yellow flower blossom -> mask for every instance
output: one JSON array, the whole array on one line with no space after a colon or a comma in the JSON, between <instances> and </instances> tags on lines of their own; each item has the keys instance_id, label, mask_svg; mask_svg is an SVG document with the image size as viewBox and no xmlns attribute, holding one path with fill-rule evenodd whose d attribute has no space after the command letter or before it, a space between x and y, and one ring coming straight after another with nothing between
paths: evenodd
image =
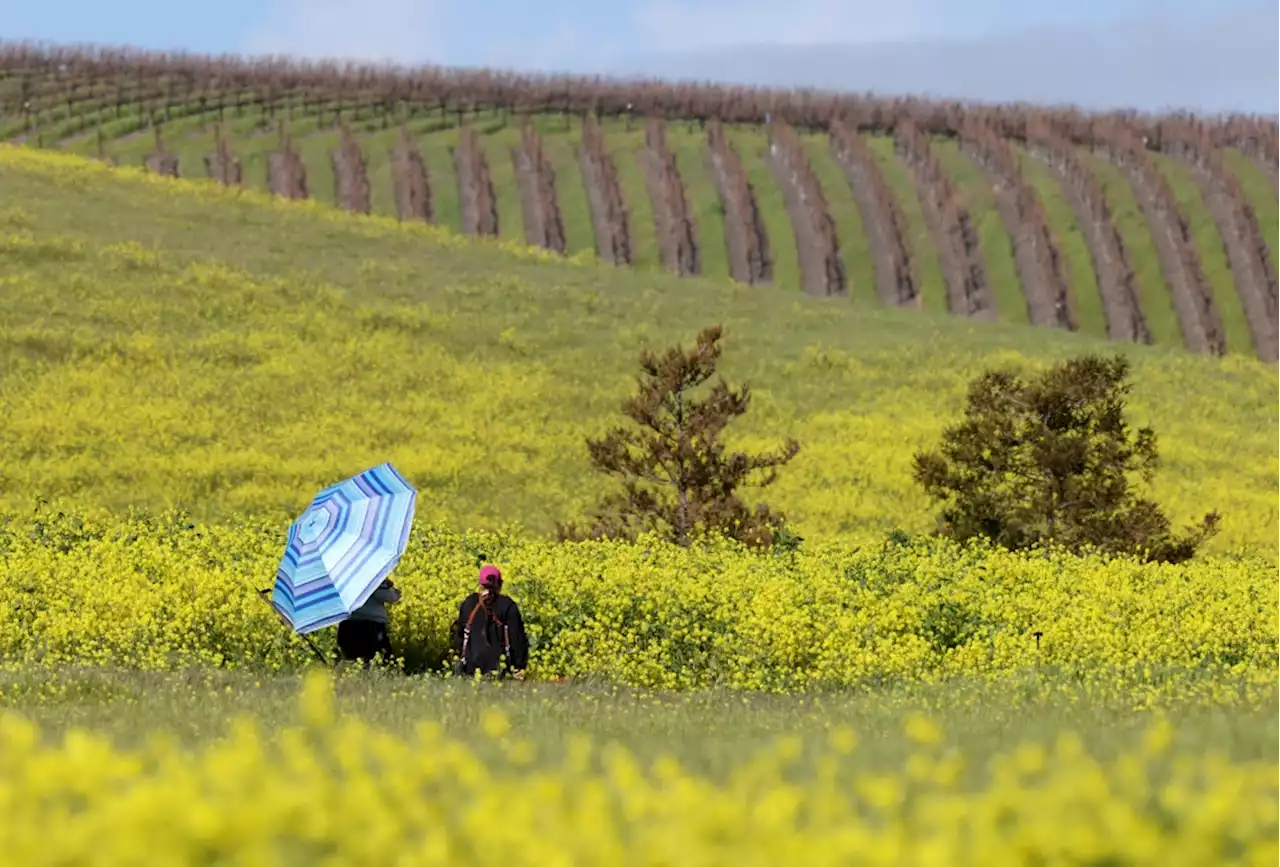
<instances>
[{"instance_id":1,"label":"yellow flower blossom","mask_svg":"<svg viewBox=\"0 0 1280 867\"><path fill-rule=\"evenodd\" d=\"M1134 699L1146 702L1177 686L1172 671L1222 672L1221 689L1277 676L1276 566L1266 558L1206 558L1173 567L1118 558L1027 555L933 540L869 549L837 541L812 543L785 557L752 553L729 541L709 541L685 548L648 538L635 545L607 541L561 544L511 532L459 532L419 524L395 573L404 600L392 609L392 646L413 672L443 667L457 605L474 586L476 551L485 551L508 575L506 590L520 602L531 644L531 678L599 678L649 689L676 690L719 686L752 691L789 692L963 676L994 677L1020 671L1058 671L1087 681L1120 677L1148 685ZM196 526L178 515L96 516L44 506L0 524L0 657L13 664L52 668L63 664L170 670L194 665L288 671L309 663L311 652L255 593L273 580L283 545L284 527L259 518ZM911 729L923 744L936 738L927 722L915 721ZM334 651L333 629L312 636L325 654Z\"/></svg>"}]
</instances>

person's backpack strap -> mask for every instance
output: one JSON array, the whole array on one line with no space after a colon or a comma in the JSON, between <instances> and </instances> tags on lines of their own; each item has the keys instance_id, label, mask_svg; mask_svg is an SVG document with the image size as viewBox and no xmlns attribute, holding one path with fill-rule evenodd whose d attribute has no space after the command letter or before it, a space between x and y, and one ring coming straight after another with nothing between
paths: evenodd
<instances>
[{"instance_id":1,"label":"person's backpack strap","mask_svg":"<svg viewBox=\"0 0 1280 867\"><path fill-rule=\"evenodd\" d=\"M479 609L483 606L481 600L477 599L475 605L469 615L464 627L461 653L460 655L463 662L465 664L466 657L471 631L473 621Z\"/></svg>"},{"instance_id":2,"label":"person's backpack strap","mask_svg":"<svg viewBox=\"0 0 1280 867\"><path fill-rule=\"evenodd\" d=\"M504 648L504 653L509 665L511 656L510 651L510 647L509 626L496 616L496 602L494 606L495 611L489 611L488 614L491 620L502 629Z\"/></svg>"}]
</instances>

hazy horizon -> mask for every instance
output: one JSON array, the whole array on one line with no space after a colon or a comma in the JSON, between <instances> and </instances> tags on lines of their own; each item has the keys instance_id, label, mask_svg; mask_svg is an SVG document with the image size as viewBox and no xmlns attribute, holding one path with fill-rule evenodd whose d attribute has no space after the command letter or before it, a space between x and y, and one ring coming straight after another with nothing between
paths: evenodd
<instances>
[{"instance_id":1,"label":"hazy horizon","mask_svg":"<svg viewBox=\"0 0 1280 867\"><path fill-rule=\"evenodd\" d=\"M217 16L155 0L125 0L108 8L80 0L54 0L38 5L19 0L0 0L5 39L136 46L140 48L249 56L269 54L420 65L498 68L515 71L649 78L774 87L810 87L891 97L910 95L981 102L1024 102L1098 110L1131 109L1150 112L1173 108L1208 113L1236 111L1274 115L1280 103L1280 16L1276 6L1248 0L1230 0L1208 7L1193 0L1082 0L1068 8L1009 0L901 0L890 8L867 0L792 0L781 8L771 0L621 0L607 8L576 0L532 6L510 0L468 4L447 0L224 0Z\"/></svg>"}]
</instances>

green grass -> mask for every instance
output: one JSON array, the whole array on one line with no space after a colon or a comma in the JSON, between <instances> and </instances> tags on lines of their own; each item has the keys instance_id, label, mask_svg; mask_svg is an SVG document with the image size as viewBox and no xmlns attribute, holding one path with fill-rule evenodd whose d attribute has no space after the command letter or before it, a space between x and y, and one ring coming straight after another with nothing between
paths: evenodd
<instances>
[{"instance_id":1,"label":"green grass","mask_svg":"<svg viewBox=\"0 0 1280 867\"><path fill-rule=\"evenodd\" d=\"M668 755L692 771L721 781L783 737L797 738L806 750L820 750L833 726L854 731L860 746L846 761L863 772L898 770L914 748L905 731L907 718L920 713L942 723L944 750L958 750L965 758L965 777L974 785L986 775L988 761L1025 742L1049 747L1063 733L1077 734L1094 755L1105 759L1139 747L1143 730L1157 713L1174 724L1177 751L1215 751L1236 761L1275 759L1277 714L1275 687L1212 683L1183 672L1189 685L1154 689L1101 678L1090 686L1074 686L1047 672L992 682L966 680L835 694L780 697L726 692L648 693L602 684L580 683L474 684L450 680L352 672L338 682L335 705L340 716L358 717L382 729L409 736L421 722L435 722L488 757L498 760L497 750L477 734L485 714L497 708L507 716L516 732L533 744L538 762L553 765L563 760L577 736L587 736L595 745L621 744L646 764ZM143 745L152 733L165 732L190 748L224 736L237 716L256 719L269 731L300 722L297 704L298 675L265 676L209 670L165 674L64 669L54 672L0 671L0 711L10 709L36 721L51 739L75 728L90 728L129 748Z\"/></svg>"},{"instance_id":2,"label":"green grass","mask_svg":"<svg viewBox=\"0 0 1280 867\"><path fill-rule=\"evenodd\" d=\"M518 130L509 130L504 134L485 136L480 145L486 157L495 191L500 237L524 244L525 230L521 200L511 150L518 142ZM511 132L517 133L512 137Z\"/></svg>"},{"instance_id":3,"label":"green grass","mask_svg":"<svg viewBox=\"0 0 1280 867\"><path fill-rule=\"evenodd\" d=\"M874 538L895 527L923 530L931 524L929 505L911 481L911 453L932 443L961 408L966 380L991 364L1034 364L1114 346L1087 337L880 307L861 298L821 301L776 287L745 287L720 279L683 280L650 271L536 262L499 251L491 242L466 243L323 209L253 200L216 187L49 166L36 170L2 161L0 175L6 194L0 251L7 302L0 319L0 399L9 427L1 445L4 499L17 503L38 492L107 506L181 504L203 517L263 508L294 510L318 483L391 458L428 484L423 516L465 527L519 521L538 533L581 512L604 488L589 472L582 437L614 421L618 400L631 390L637 349L688 339L705 323L723 322L728 332L723 373L753 385L753 404L734 441L763 449L792 434L805 448L767 496L806 532ZM1216 507L1227 515L1219 549L1247 546L1274 551L1276 372L1250 359L1210 360L1179 351L1124 347L1135 363L1134 418L1157 428L1165 462L1153 490L1179 523ZM217 264L225 277L192 270L195 263ZM347 377L336 391L325 376Z\"/></svg>"},{"instance_id":4,"label":"green grass","mask_svg":"<svg viewBox=\"0 0 1280 867\"><path fill-rule=\"evenodd\" d=\"M705 135L689 134L674 127L668 130L668 146L674 153L694 218L697 223L703 277L726 280L730 275L722 207L713 175L707 165Z\"/></svg>"}]
</instances>

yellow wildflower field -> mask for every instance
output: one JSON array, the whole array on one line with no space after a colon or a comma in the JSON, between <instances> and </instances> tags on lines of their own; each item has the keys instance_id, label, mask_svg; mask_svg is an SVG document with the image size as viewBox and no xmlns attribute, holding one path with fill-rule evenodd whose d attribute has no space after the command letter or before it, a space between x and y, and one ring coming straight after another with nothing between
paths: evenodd
<instances>
[{"instance_id":1,"label":"yellow wildflower field","mask_svg":"<svg viewBox=\"0 0 1280 867\"><path fill-rule=\"evenodd\" d=\"M1024 555L930 541L859 548L838 542L815 542L792 554L753 554L723 540L686 548L650 539L636 545L602 541L562 544L507 533L466 532L419 526L395 574L405 597L393 610L392 645L412 669L439 668L447 653L450 623L462 598L473 589L478 559L499 563L507 577L507 591L520 602L531 643L531 674L539 678L594 677L651 688L680 689L715 686L784 692L965 675L994 675L1042 665L1069 671L1145 669L1203 669L1274 677L1278 635L1275 565L1268 558L1211 558L1173 567L1098 557ZM0 623L0 658L31 665L95 665L158 669L204 664L291 669L307 660L308 651L254 593L273 581L284 533L278 526L247 523L188 527L170 518L81 520L47 510L11 519L0 536L0 603L13 614Z\"/></svg>"},{"instance_id":2,"label":"yellow wildflower field","mask_svg":"<svg viewBox=\"0 0 1280 867\"><path fill-rule=\"evenodd\" d=\"M331 683L317 674L302 687L302 723L271 734L248 718L236 722L228 737L188 753L162 736L128 750L83 730L71 731L61 743L42 743L36 726L14 715L0 715L0 792L7 818L0 826L0 865L298 864L531 865L927 865L1272 865L1277 859L1277 762L1185 753L1176 746L1172 725L1156 718L1135 747L1108 758L1094 755L1068 733L1051 745L1011 744L988 768L977 790L959 785L966 761L946 744L945 729L925 714L907 718L904 735L914 747L898 768L886 773L851 773L849 759L861 749L857 732L837 725L807 758L798 739L786 737L748 757L727 780L705 779L669 756L642 764L629 750L576 740L557 763L540 762L525 735L497 711L488 712L470 739L453 738L429 721L405 738L335 714ZM482 761L473 745L479 740L496 747L501 761Z\"/></svg>"},{"instance_id":3,"label":"yellow wildflower field","mask_svg":"<svg viewBox=\"0 0 1280 867\"><path fill-rule=\"evenodd\" d=\"M1276 370L1246 358L1206 359L1178 351L1112 345L1074 335L806 298L791 293L708 280L684 280L562 260L509 243L470 242L429 227L344 215L320 205L288 203L198 182L160 179L61 155L0 146L0 177L7 195L0 213L0 387L0 505L21 508L33 493L68 498L83 507L182 506L203 519L250 512L288 521L322 486L389 459L420 489L419 515L426 521L466 529L519 523L536 534L580 515L603 491L590 472L583 440L618 419L617 404L632 389L637 350L691 339L700 326L719 321L726 325L724 375L752 384L753 405L731 440L760 449L794 435L804 447L766 497L808 537L874 543L891 530L924 531L932 525L929 503L911 480L911 458L960 413L966 381L993 364L1036 367L1081 351L1127 351L1134 363L1133 421L1157 429L1164 461L1151 491L1178 524L1217 508L1225 517L1211 552L1274 551L1277 514Z\"/></svg>"}]
</instances>

